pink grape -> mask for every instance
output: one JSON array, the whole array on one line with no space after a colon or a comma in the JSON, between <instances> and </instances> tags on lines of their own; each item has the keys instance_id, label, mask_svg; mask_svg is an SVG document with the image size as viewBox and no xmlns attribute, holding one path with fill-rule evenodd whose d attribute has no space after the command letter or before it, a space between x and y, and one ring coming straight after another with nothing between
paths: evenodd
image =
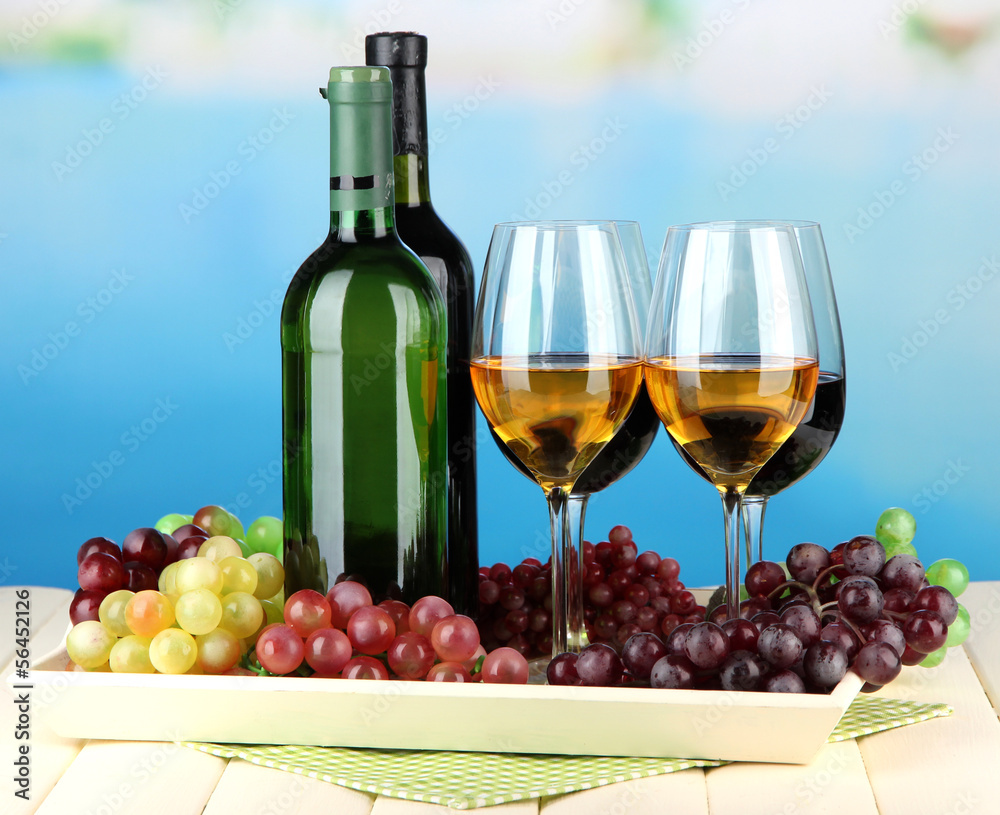
<instances>
[{"instance_id":1,"label":"pink grape","mask_svg":"<svg viewBox=\"0 0 1000 815\"><path fill-rule=\"evenodd\" d=\"M304 658L308 665L313 668L317 676L331 677L339 675L352 656L352 647L350 641L345 633L337 629L327 627L313 631L305 641L304 650Z\"/></svg>"},{"instance_id":2,"label":"pink grape","mask_svg":"<svg viewBox=\"0 0 1000 815\"><path fill-rule=\"evenodd\" d=\"M389 613L384 609L374 606L365 606L355 611L348 622L347 635L355 649L365 655L375 655L387 650L395 637L395 625Z\"/></svg>"},{"instance_id":3,"label":"pink grape","mask_svg":"<svg viewBox=\"0 0 1000 815\"><path fill-rule=\"evenodd\" d=\"M379 661L370 656L357 656L348 661L342 672L342 678L349 679L387 680L389 676L385 666Z\"/></svg>"},{"instance_id":4,"label":"pink grape","mask_svg":"<svg viewBox=\"0 0 1000 815\"><path fill-rule=\"evenodd\" d=\"M464 662L472 657L480 643L479 632L474 621L465 615L453 615L439 620L432 630L430 640L433 647L439 658L444 662Z\"/></svg>"},{"instance_id":5,"label":"pink grape","mask_svg":"<svg viewBox=\"0 0 1000 815\"><path fill-rule=\"evenodd\" d=\"M390 668L395 674L404 679L414 680L422 678L430 669L434 662L434 651L429 639L413 631L409 631L397 636L387 650L387 657Z\"/></svg>"},{"instance_id":6,"label":"pink grape","mask_svg":"<svg viewBox=\"0 0 1000 815\"><path fill-rule=\"evenodd\" d=\"M433 666L424 679L431 682L472 682L471 676L461 663L449 661L445 661Z\"/></svg>"},{"instance_id":7,"label":"pink grape","mask_svg":"<svg viewBox=\"0 0 1000 815\"><path fill-rule=\"evenodd\" d=\"M409 625L409 621L410 607L402 601L389 599L377 604L386 610L390 615L395 623L397 636L410 630Z\"/></svg>"},{"instance_id":8,"label":"pink grape","mask_svg":"<svg viewBox=\"0 0 1000 815\"><path fill-rule=\"evenodd\" d=\"M286 600L283 613L285 623L293 628L300 637L305 638L309 637L313 632L330 626L332 617L332 610L324 595L312 589L304 589L295 592Z\"/></svg>"},{"instance_id":9,"label":"pink grape","mask_svg":"<svg viewBox=\"0 0 1000 815\"><path fill-rule=\"evenodd\" d=\"M267 627L258 638L256 644L256 656L262 667L274 674L283 675L295 671L302 663L304 656L304 645L302 639L290 625L275 624Z\"/></svg>"},{"instance_id":10,"label":"pink grape","mask_svg":"<svg viewBox=\"0 0 1000 815\"><path fill-rule=\"evenodd\" d=\"M348 622L352 614L360 608L373 605L371 594L362 584L351 581L345 581L336 584L328 591L326 598L331 608L331 622L332 626L343 630L347 628Z\"/></svg>"},{"instance_id":11,"label":"pink grape","mask_svg":"<svg viewBox=\"0 0 1000 815\"><path fill-rule=\"evenodd\" d=\"M526 659L520 652L508 647L500 647L486 655L482 668L482 682L487 683L526 684L528 677L528 663Z\"/></svg>"},{"instance_id":12,"label":"pink grape","mask_svg":"<svg viewBox=\"0 0 1000 815\"><path fill-rule=\"evenodd\" d=\"M430 637L435 624L442 619L455 614L453 607L445 600L439 597L431 595L419 599L411 606L409 624L411 630L426 637Z\"/></svg>"}]
</instances>

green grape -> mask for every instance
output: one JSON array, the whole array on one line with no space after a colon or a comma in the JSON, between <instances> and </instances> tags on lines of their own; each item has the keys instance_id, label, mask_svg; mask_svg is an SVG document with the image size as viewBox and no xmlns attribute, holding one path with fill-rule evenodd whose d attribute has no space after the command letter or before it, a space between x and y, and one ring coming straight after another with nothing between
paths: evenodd
<instances>
[{"instance_id":1,"label":"green grape","mask_svg":"<svg viewBox=\"0 0 1000 815\"><path fill-rule=\"evenodd\" d=\"M205 673L216 674L222 673L234 667L241 656L241 649L239 639L231 632L222 628L217 628L205 634L195 637L198 650L197 663Z\"/></svg>"},{"instance_id":2,"label":"green grape","mask_svg":"<svg viewBox=\"0 0 1000 815\"><path fill-rule=\"evenodd\" d=\"M229 631L240 639L250 636L256 632L264 619L264 610L259 600L251 594L246 592L233 592L223 597L221 603L222 612L218 627Z\"/></svg>"},{"instance_id":3,"label":"green grape","mask_svg":"<svg viewBox=\"0 0 1000 815\"><path fill-rule=\"evenodd\" d=\"M182 674L190 670L197 660L197 645L192 635L186 631L175 628L168 628L157 634L152 640L149 647L149 655L152 665L158 672L166 674Z\"/></svg>"},{"instance_id":4,"label":"green grape","mask_svg":"<svg viewBox=\"0 0 1000 815\"><path fill-rule=\"evenodd\" d=\"M165 534L171 534L180 527L190 522L191 516L176 513L172 513L164 516L155 523L154 528L158 531Z\"/></svg>"},{"instance_id":5,"label":"green grape","mask_svg":"<svg viewBox=\"0 0 1000 815\"><path fill-rule=\"evenodd\" d=\"M210 560L216 563L227 557L238 557L242 556L242 551L237 542L231 537L223 535L210 537L202 543L198 550L198 557L206 557Z\"/></svg>"},{"instance_id":6,"label":"green grape","mask_svg":"<svg viewBox=\"0 0 1000 815\"><path fill-rule=\"evenodd\" d=\"M936 667L942 663L946 655L947 647L943 647L929 654L919 663L921 667L930 668Z\"/></svg>"},{"instance_id":7,"label":"green grape","mask_svg":"<svg viewBox=\"0 0 1000 815\"><path fill-rule=\"evenodd\" d=\"M265 552L280 558L283 546L283 538L282 521L272 516L261 516L253 522L247 532L246 541L253 552Z\"/></svg>"},{"instance_id":8,"label":"green grape","mask_svg":"<svg viewBox=\"0 0 1000 815\"><path fill-rule=\"evenodd\" d=\"M208 589L202 588L186 592L180 595L175 605L176 621L181 628L192 634L199 635L206 634L216 628L222 617L222 605L217 595Z\"/></svg>"},{"instance_id":9,"label":"green grape","mask_svg":"<svg viewBox=\"0 0 1000 815\"><path fill-rule=\"evenodd\" d=\"M945 647L954 647L960 645L965 642L969 635L971 626L970 621L970 615L967 609L961 604L958 605L958 616L948 627L948 632Z\"/></svg>"},{"instance_id":10,"label":"green grape","mask_svg":"<svg viewBox=\"0 0 1000 815\"><path fill-rule=\"evenodd\" d=\"M883 547L885 551L887 560L896 555L901 554L910 555L914 557L918 557L916 548L910 543L883 543Z\"/></svg>"},{"instance_id":11,"label":"green grape","mask_svg":"<svg viewBox=\"0 0 1000 815\"><path fill-rule=\"evenodd\" d=\"M111 671L119 673L156 673L149 657L149 646L151 642L150 638L130 634L117 641L110 652L109 663Z\"/></svg>"},{"instance_id":12,"label":"green grape","mask_svg":"<svg viewBox=\"0 0 1000 815\"><path fill-rule=\"evenodd\" d=\"M74 663L85 669L93 669L101 667L108 661L111 651L117 639L114 633L100 622L91 620L81 622L74 626L67 636L66 647L68 654Z\"/></svg>"},{"instance_id":13,"label":"green grape","mask_svg":"<svg viewBox=\"0 0 1000 815\"><path fill-rule=\"evenodd\" d=\"M252 594L259 599L267 599L272 597L282 590L284 581L284 570L279 560L271 554L258 552L247 559L257 572L258 578L257 588Z\"/></svg>"},{"instance_id":14,"label":"green grape","mask_svg":"<svg viewBox=\"0 0 1000 815\"><path fill-rule=\"evenodd\" d=\"M239 591L253 594L257 586L258 580L257 573L252 564L242 557L231 556L223 559L218 563L223 575L223 586L221 594L225 595L235 591Z\"/></svg>"},{"instance_id":15,"label":"green grape","mask_svg":"<svg viewBox=\"0 0 1000 815\"><path fill-rule=\"evenodd\" d=\"M916 530L916 521L913 515L904 509L897 507L886 509L880 516L876 525L875 537L885 546L892 544L902 545L910 543L914 538Z\"/></svg>"},{"instance_id":16,"label":"green grape","mask_svg":"<svg viewBox=\"0 0 1000 815\"><path fill-rule=\"evenodd\" d=\"M942 586L950 591L953 596L958 597L965 591L969 583L969 573L965 565L955 559L945 558L934 562L926 570L927 581L932 585Z\"/></svg>"},{"instance_id":17,"label":"green grape","mask_svg":"<svg viewBox=\"0 0 1000 815\"><path fill-rule=\"evenodd\" d=\"M235 515L227 512L230 523L229 536L235 539L245 539L246 535L243 525Z\"/></svg>"},{"instance_id":18,"label":"green grape","mask_svg":"<svg viewBox=\"0 0 1000 815\"><path fill-rule=\"evenodd\" d=\"M100 622L118 637L125 637L132 633L127 624L125 613L127 605L135 593L124 588L110 593L101 601L99 609L99 616Z\"/></svg>"},{"instance_id":19,"label":"green grape","mask_svg":"<svg viewBox=\"0 0 1000 815\"><path fill-rule=\"evenodd\" d=\"M253 551L245 541L241 539L236 539L236 541L239 546L241 551L241 555L244 559L249 557L250 555L254 553Z\"/></svg>"},{"instance_id":20,"label":"green grape","mask_svg":"<svg viewBox=\"0 0 1000 815\"><path fill-rule=\"evenodd\" d=\"M197 556L179 562L175 580L177 593L182 594L200 588L206 588L216 594L221 594L223 583L222 572L218 565L205 557Z\"/></svg>"}]
</instances>

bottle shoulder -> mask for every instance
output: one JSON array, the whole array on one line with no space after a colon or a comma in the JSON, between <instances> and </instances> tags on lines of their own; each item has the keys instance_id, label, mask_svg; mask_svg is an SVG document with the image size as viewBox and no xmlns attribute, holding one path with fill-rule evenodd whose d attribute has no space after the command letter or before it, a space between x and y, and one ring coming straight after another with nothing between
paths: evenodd
<instances>
[{"instance_id":1,"label":"bottle shoulder","mask_svg":"<svg viewBox=\"0 0 1000 815\"><path fill-rule=\"evenodd\" d=\"M429 202L412 206L397 206L395 219L397 231L403 242L422 258L429 257L439 257L457 273L467 274L471 280L472 264L468 251L460 239L448 226Z\"/></svg>"}]
</instances>

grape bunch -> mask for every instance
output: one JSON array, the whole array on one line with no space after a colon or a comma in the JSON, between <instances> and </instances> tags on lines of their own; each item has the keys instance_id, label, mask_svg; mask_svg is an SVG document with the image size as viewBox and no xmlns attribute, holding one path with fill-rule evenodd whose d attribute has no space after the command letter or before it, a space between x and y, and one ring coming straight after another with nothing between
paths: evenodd
<instances>
[{"instance_id":1,"label":"grape bunch","mask_svg":"<svg viewBox=\"0 0 1000 815\"><path fill-rule=\"evenodd\" d=\"M619 651L633 635L644 632L667 635L677 626L704 620L705 609L679 579L680 567L676 560L650 551L640 553L629 528L622 524L611 529L607 539L595 545L588 541L582 544L584 613L587 636L591 643L604 643ZM480 609L477 620L483 644L488 651L501 646L510 647L527 656L546 656L551 653L552 637L550 564L527 558L512 569L504 563L481 567L479 574Z\"/></svg>"},{"instance_id":2,"label":"grape bunch","mask_svg":"<svg viewBox=\"0 0 1000 815\"><path fill-rule=\"evenodd\" d=\"M345 581L335 584L325 596L309 588L290 595L284 607L283 622L264 628L248 661L259 673L383 680L395 677L402 679L451 682L526 683L529 667L523 655L511 648L501 647L487 654L480 642L479 632L472 618L456 614L448 601L436 596L421 597L411 607L400 601L389 599L375 605L367 588L357 582Z\"/></svg>"},{"instance_id":3,"label":"grape bunch","mask_svg":"<svg viewBox=\"0 0 1000 815\"><path fill-rule=\"evenodd\" d=\"M592 644L578 654L561 654L551 661L546 675L550 684L617 685L624 683L646 683L655 688L707 688L733 691L828 692L852 669L865 681L864 691L873 691L897 677L903 665L938 665L949 647L961 644L969 633L969 616L956 599L968 584L968 571L956 560L937 561L926 573L917 557L904 551L887 558L883 544L875 537L861 535L828 550L814 543L800 543L790 549L784 567L764 560L749 567L744 582L749 598L740 603L740 619L726 620L724 604L713 609L704 621L679 624L661 638L652 632L638 632L628 639L620 653L606 644ZM877 533L894 536L893 545L910 548L915 524L908 512L894 507L880 516Z\"/></svg>"}]
</instances>

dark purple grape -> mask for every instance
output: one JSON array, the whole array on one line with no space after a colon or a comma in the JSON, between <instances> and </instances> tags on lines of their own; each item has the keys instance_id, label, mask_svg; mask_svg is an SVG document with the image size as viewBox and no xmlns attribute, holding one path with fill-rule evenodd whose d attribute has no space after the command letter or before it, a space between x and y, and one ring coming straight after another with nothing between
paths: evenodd
<instances>
[{"instance_id":1,"label":"dark purple grape","mask_svg":"<svg viewBox=\"0 0 1000 815\"><path fill-rule=\"evenodd\" d=\"M576 670L582 685L608 687L617 685L621 683L623 672L622 662L615 650L606 644L598 643L587 646L580 652L576 664Z\"/></svg>"},{"instance_id":2,"label":"dark purple grape","mask_svg":"<svg viewBox=\"0 0 1000 815\"><path fill-rule=\"evenodd\" d=\"M769 626L780 622L780 615L772 611L770 612L762 612L754 616L751 621L758 630L758 632Z\"/></svg>"},{"instance_id":3,"label":"dark purple grape","mask_svg":"<svg viewBox=\"0 0 1000 815\"><path fill-rule=\"evenodd\" d=\"M879 590L879 583L873 578L861 575L849 575L834 585L834 599L839 599L841 592L848 586L856 584L862 584Z\"/></svg>"},{"instance_id":4,"label":"dark purple grape","mask_svg":"<svg viewBox=\"0 0 1000 815\"><path fill-rule=\"evenodd\" d=\"M714 623L708 622L696 624L688 632L684 642L684 654L698 668L709 670L715 669L722 665L729 653L730 648L728 638L722 628Z\"/></svg>"},{"instance_id":5,"label":"dark purple grape","mask_svg":"<svg viewBox=\"0 0 1000 815\"><path fill-rule=\"evenodd\" d=\"M891 620L877 619L861 626L860 631L869 641L880 641L889 643L901 657L907 644L901 629Z\"/></svg>"},{"instance_id":6,"label":"dark purple grape","mask_svg":"<svg viewBox=\"0 0 1000 815\"><path fill-rule=\"evenodd\" d=\"M664 643L667 648L668 654L684 654L684 645L688 633L694 628L694 624L686 623L682 623L674 628L666 637Z\"/></svg>"},{"instance_id":7,"label":"dark purple grape","mask_svg":"<svg viewBox=\"0 0 1000 815\"><path fill-rule=\"evenodd\" d=\"M162 536L167 546L167 554L163 562L161 570L172 563L176 562L178 558L179 543L177 541L172 535L164 533Z\"/></svg>"},{"instance_id":8,"label":"dark purple grape","mask_svg":"<svg viewBox=\"0 0 1000 815\"><path fill-rule=\"evenodd\" d=\"M629 674L638 679L648 679L655 663L668 654L666 647L660 638L651 633L638 633L629 638L623 647L621 659L625 669Z\"/></svg>"},{"instance_id":9,"label":"dark purple grape","mask_svg":"<svg viewBox=\"0 0 1000 815\"><path fill-rule=\"evenodd\" d=\"M501 607L508 611L519 609L525 604L525 594L522 589L511 583L500 588L498 602Z\"/></svg>"},{"instance_id":10,"label":"dark purple grape","mask_svg":"<svg viewBox=\"0 0 1000 815\"><path fill-rule=\"evenodd\" d=\"M634 636L642 633L641 628L635 622L631 622L620 625L615 635L614 641L620 649Z\"/></svg>"},{"instance_id":11,"label":"dark purple grape","mask_svg":"<svg viewBox=\"0 0 1000 815\"><path fill-rule=\"evenodd\" d=\"M495 604L499 598L500 586L494 581L488 579L479 582L479 599L481 604L487 606Z\"/></svg>"},{"instance_id":12,"label":"dark purple grape","mask_svg":"<svg viewBox=\"0 0 1000 815\"><path fill-rule=\"evenodd\" d=\"M752 652L756 651L759 632L755 624L749 620L738 619L734 620L728 620L721 625L729 640L731 651L744 650Z\"/></svg>"},{"instance_id":13,"label":"dark purple grape","mask_svg":"<svg viewBox=\"0 0 1000 815\"><path fill-rule=\"evenodd\" d=\"M745 575L744 584L750 597L761 595L766 596L787 580L784 571L779 564L769 561L758 561L750 566Z\"/></svg>"},{"instance_id":14,"label":"dark purple grape","mask_svg":"<svg viewBox=\"0 0 1000 815\"><path fill-rule=\"evenodd\" d=\"M920 664L928 655L919 651L918 651L907 645L904 649L901 659L902 664L908 666L912 666Z\"/></svg>"},{"instance_id":15,"label":"dark purple grape","mask_svg":"<svg viewBox=\"0 0 1000 815\"><path fill-rule=\"evenodd\" d=\"M814 543L801 543L792 547L786 559L788 570L793 579L803 583L812 584L821 571L830 566L830 554L825 548Z\"/></svg>"},{"instance_id":16,"label":"dark purple grape","mask_svg":"<svg viewBox=\"0 0 1000 815\"><path fill-rule=\"evenodd\" d=\"M746 650L738 650L729 654L722 665L719 675L722 689L730 691L755 691L759 689L767 672L768 666L758 655Z\"/></svg>"},{"instance_id":17,"label":"dark purple grape","mask_svg":"<svg viewBox=\"0 0 1000 815\"><path fill-rule=\"evenodd\" d=\"M853 659L860 645L857 637L850 628L845 625L838 622L833 622L825 625L821 632L820 639L837 643L844 649L847 654L849 659Z\"/></svg>"},{"instance_id":18,"label":"dark purple grape","mask_svg":"<svg viewBox=\"0 0 1000 815\"><path fill-rule=\"evenodd\" d=\"M804 693L806 689L803 680L796 674L789 670L782 670L768 675L761 686L762 691L775 693Z\"/></svg>"},{"instance_id":19,"label":"dark purple grape","mask_svg":"<svg viewBox=\"0 0 1000 815\"><path fill-rule=\"evenodd\" d=\"M779 669L788 668L794 664L802 655L803 647L801 640L790 626L780 623L775 623L763 629L760 634L758 641L758 653L772 666Z\"/></svg>"},{"instance_id":20,"label":"dark purple grape","mask_svg":"<svg viewBox=\"0 0 1000 815\"><path fill-rule=\"evenodd\" d=\"M787 607L780 615L781 623L790 626L802 642L803 646L807 648L820 640L820 635L822 627L820 619L811 606L800 604Z\"/></svg>"},{"instance_id":21,"label":"dark purple grape","mask_svg":"<svg viewBox=\"0 0 1000 815\"><path fill-rule=\"evenodd\" d=\"M881 579L885 589L901 588L915 594L923 587L925 574L923 565L915 556L900 554L894 556L888 560L882 570Z\"/></svg>"},{"instance_id":22,"label":"dark purple grape","mask_svg":"<svg viewBox=\"0 0 1000 815\"><path fill-rule=\"evenodd\" d=\"M879 589L860 581L855 581L844 587L839 596L837 603L838 610L845 619L857 624L866 623L879 617L883 609L883 596Z\"/></svg>"},{"instance_id":23,"label":"dark purple grape","mask_svg":"<svg viewBox=\"0 0 1000 815\"><path fill-rule=\"evenodd\" d=\"M547 666L546 673L547 682L551 685L580 685L581 682L576 670L576 665L578 658L578 654L572 653L561 653L552 659Z\"/></svg>"},{"instance_id":24,"label":"dark purple grape","mask_svg":"<svg viewBox=\"0 0 1000 815\"><path fill-rule=\"evenodd\" d=\"M862 646L859 650L853 664L854 671L868 683L881 686L896 678L901 670L902 664L899 655L891 645L885 642L873 641Z\"/></svg>"},{"instance_id":25,"label":"dark purple grape","mask_svg":"<svg viewBox=\"0 0 1000 815\"><path fill-rule=\"evenodd\" d=\"M122 551L118 545L106 537L96 537L86 540L80 547L77 553L77 562L79 566L88 555L96 552L100 552L114 556L120 561L122 560Z\"/></svg>"},{"instance_id":26,"label":"dark purple grape","mask_svg":"<svg viewBox=\"0 0 1000 815\"><path fill-rule=\"evenodd\" d=\"M179 542L178 546L177 555L178 560L183 560L197 556L200 547L207 539L196 535L192 535Z\"/></svg>"},{"instance_id":27,"label":"dark purple grape","mask_svg":"<svg viewBox=\"0 0 1000 815\"><path fill-rule=\"evenodd\" d=\"M755 596L740 602L740 619L750 620L755 616L760 613L771 610L771 605L765 596ZM725 609L725 605L720 607Z\"/></svg>"},{"instance_id":28,"label":"dark purple grape","mask_svg":"<svg viewBox=\"0 0 1000 815\"><path fill-rule=\"evenodd\" d=\"M144 563L140 563L133 561L125 563L125 583L124 588L135 593L145 590L156 590L158 587L158 576L154 569Z\"/></svg>"},{"instance_id":29,"label":"dark purple grape","mask_svg":"<svg viewBox=\"0 0 1000 815\"><path fill-rule=\"evenodd\" d=\"M610 586L606 583L602 582L592 586L588 589L587 596L591 604L598 608L608 608L614 601L614 594Z\"/></svg>"},{"instance_id":30,"label":"dark purple grape","mask_svg":"<svg viewBox=\"0 0 1000 815\"><path fill-rule=\"evenodd\" d=\"M894 588L888 590L883 593L884 603L884 611L889 611L901 613L909 613L915 595L907 590L898 588Z\"/></svg>"},{"instance_id":31,"label":"dark purple grape","mask_svg":"<svg viewBox=\"0 0 1000 815\"><path fill-rule=\"evenodd\" d=\"M841 681L846 673L849 665L849 659L847 653L838 643L821 640L807 647L803 659L803 668L806 678L813 684L822 688L831 688Z\"/></svg>"},{"instance_id":32,"label":"dark purple grape","mask_svg":"<svg viewBox=\"0 0 1000 815\"><path fill-rule=\"evenodd\" d=\"M874 537L862 535L853 538L846 543L842 552L843 563L849 574L873 577L877 575L886 563L885 551L881 543Z\"/></svg>"},{"instance_id":33,"label":"dark purple grape","mask_svg":"<svg viewBox=\"0 0 1000 815\"><path fill-rule=\"evenodd\" d=\"M656 662L650 674L650 684L652 688L669 689L693 689L696 668L686 657L678 654L669 654Z\"/></svg>"},{"instance_id":34,"label":"dark purple grape","mask_svg":"<svg viewBox=\"0 0 1000 815\"><path fill-rule=\"evenodd\" d=\"M926 586L917 593L912 603L912 610L923 609L935 612L941 616L946 625L951 625L957 617L959 604L955 598L948 589L941 586Z\"/></svg>"},{"instance_id":35,"label":"dark purple grape","mask_svg":"<svg viewBox=\"0 0 1000 815\"><path fill-rule=\"evenodd\" d=\"M623 625L634 620L637 613L637 606L627 600L617 600L611 605L610 610L611 615L619 625Z\"/></svg>"},{"instance_id":36,"label":"dark purple grape","mask_svg":"<svg viewBox=\"0 0 1000 815\"><path fill-rule=\"evenodd\" d=\"M129 533L123 541L122 548L123 559L126 563L131 561L144 564L156 571L162 569L168 553L167 545L161 533L154 528L137 528Z\"/></svg>"},{"instance_id":37,"label":"dark purple grape","mask_svg":"<svg viewBox=\"0 0 1000 815\"><path fill-rule=\"evenodd\" d=\"M122 588L125 581L125 573L122 561L105 552L97 551L86 556L78 567L78 581L81 588L88 591L94 591L106 594Z\"/></svg>"},{"instance_id":38,"label":"dark purple grape","mask_svg":"<svg viewBox=\"0 0 1000 815\"><path fill-rule=\"evenodd\" d=\"M71 622L74 626L83 621L99 621L99 608L102 601L108 594L104 592L78 589L74 595L69 612Z\"/></svg>"},{"instance_id":39,"label":"dark purple grape","mask_svg":"<svg viewBox=\"0 0 1000 815\"><path fill-rule=\"evenodd\" d=\"M661 562L660 556L655 551L645 551L636 557L636 564L641 575L645 575L652 576L656 574Z\"/></svg>"},{"instance_id":40,"label":"dark purple grape","mask_svg":"<svg viewBox=\"0 0 1000 815\"><path fill-rule=\"evenodd\" d=\"M913 612L902 624L902 631L907 645L915 651L925 654L935 651L944 646L948 631L947 625L941 615L934 611L922 609Z\"/></svg>"},{"instance_id":41,"label":"dark purple grape","mask_svg":"<svg viewBox=\"0 0 1000 815\"><path fill-rule=\"evenodd\" d=\"M206 530L194 524L186 524L171 532L172 536L181 544L186 539L193 536L206 539L210 536Z\"/></svg>"}]
</instances>

